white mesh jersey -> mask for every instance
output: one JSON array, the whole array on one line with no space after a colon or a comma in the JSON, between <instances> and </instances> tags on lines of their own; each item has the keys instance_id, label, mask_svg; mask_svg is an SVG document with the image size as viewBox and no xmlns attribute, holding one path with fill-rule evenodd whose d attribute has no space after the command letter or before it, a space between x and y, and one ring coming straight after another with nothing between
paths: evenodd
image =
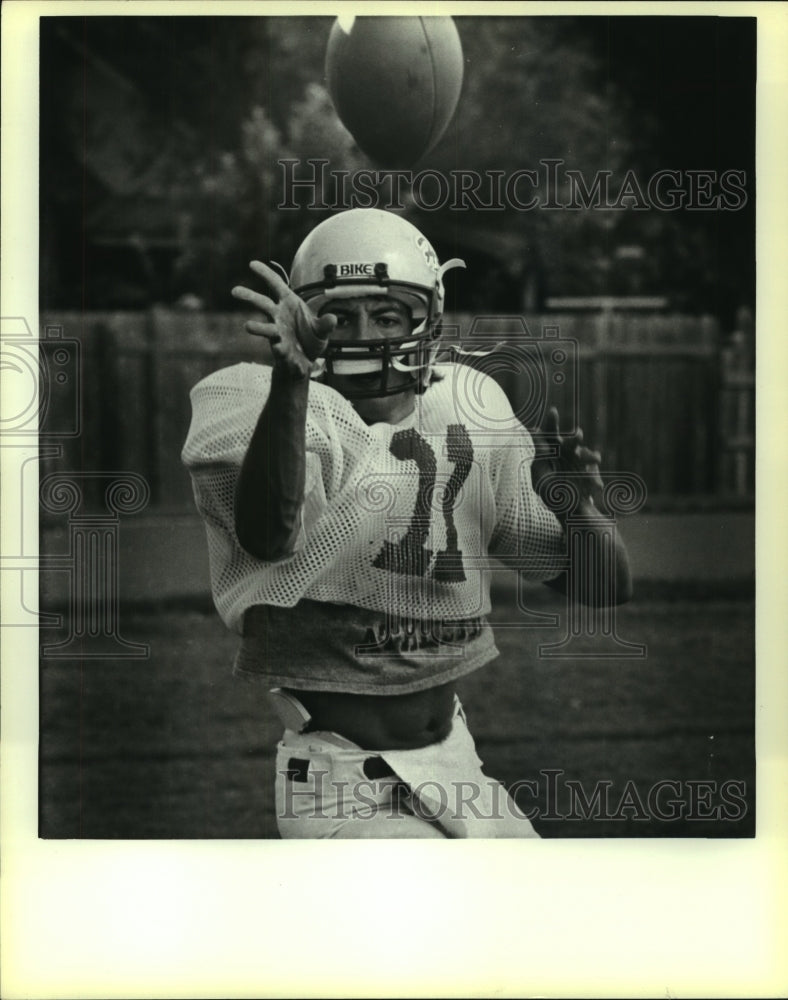
<instances>
[{"instance_id":1,"label":"white mesh jersey","mask_svg":"<svg viewBox=\"0 0 788 1000\"><path fill-rule=\"evenodd\" d=\"M306 433L306 481L300 538L293 554L278 562L264 562L243 551L235 537L233 507L238 472L270 388L270 367L244 363L213 373L192 389L192 422L182 456L192 478L196 504L206 524L214 604L228 627L241 633L246 609L265 604L269 623L282 621L277 609L312 606L309 602L365 609L358 617L368 623L372 612L431 622L481 621L490 609L489 586L495 556L515 556L518 568L533 580L552 579L565 567L566 546L560 523L532 490L530 468L535 450L530 436L515 417L506 396L494 380L464 365L437 366L441 378L416 399L415 411L402 423L367 425L337 391L318 383L310 383ZM432 679L401 678L400 690L418 690L448 675L433 665L427 672ZM332 689L332 676L311 685L265 667L271 682ZM466 657L464 668L451 667L454 676L498 655L490 636L483 656ZM390 690L379 676L372 685L344 683L343 690ZM291 618L290 628L299 631L299 618ZM265 656L273 656L273 646L265 645ZM314 621L302 614L304 629ZM323 628L331 626L330 607ZM286 648L276 658L287 661Z\"/></svg>"}]
</instances>

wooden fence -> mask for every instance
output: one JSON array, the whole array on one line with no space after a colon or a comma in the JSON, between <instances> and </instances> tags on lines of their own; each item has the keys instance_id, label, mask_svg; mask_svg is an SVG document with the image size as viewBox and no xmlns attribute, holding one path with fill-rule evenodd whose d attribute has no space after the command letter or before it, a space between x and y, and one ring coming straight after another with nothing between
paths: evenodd
<instances>
[{"instance_id":1,"label":"wooden fence","mask_svg":"<svg viewBox=\"0 0 788 1000\"><path fill-rule=\"evenodd\" d=\"M754 376L724 357L716 324L711 319L672 315L594 314L514 317L446 316L450 335L470 349L501 345L486 357L469 363L486 367L501 382L524 422L532 426L544 408L545 397L559 408L567 424L579 422L588 443L602 451L605 469L638 473L646 483L650 506L751 504L754 486ZM79 434L57 438L63 449L57 458L42 458L42 471L134 472L145 477L151 490L151 505L162 512L193 511L191 485L179 458L190 420L189 389L206 374L241 360L261 360L265 343L242 332L243 315L172 312L156 309L146 313L43 314L41 324L45 378L55 378L54 352L65 348L76 359L78 398L53 386L42 419L42 433L60 431L79 411Z\"/></svg>"}]
</instances>

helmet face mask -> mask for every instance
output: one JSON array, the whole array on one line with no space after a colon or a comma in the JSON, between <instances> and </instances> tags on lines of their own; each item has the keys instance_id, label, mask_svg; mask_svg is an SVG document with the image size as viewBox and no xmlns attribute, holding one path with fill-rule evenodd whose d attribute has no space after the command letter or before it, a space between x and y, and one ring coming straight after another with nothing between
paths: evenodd
<instances>
[{"instance_id":1,"label":"helmet face mask","mask_svg":"<svg viewBox=\"0 0 788 1000\"><path fill-rule=\"evenodd\" d=\"M454 259L441 266L430 243L414 226L396 214L373 209L355 209L337 214L321 223L308 235L295 255L291 273L291 288L317 312L331 312L332 302L344 299L390 297L405 306L411 316L419 317L408 335L377 340L351 341L332 337L312 376L359 376L355 385L343 377L341 393L351 399L393 395L412 389L422 393L430 383L432 365L438 349L444 298L443 275L450 267L464 267L464 262ZM412 376L405 380L394 375L406 371Z\"/></svg>"},{"instance_id":2,"label":"helmet face mask","mask_svg":"<svg viewBox=\"0 0 788 1000\"><path fill-rule=\"evenodd\" d=\"M342 394L350 400L394 395L413 389L421 393L428 387L423 375L431 369L431 355L436 345L436 338L424 332L403 337L361 341L329 340L318 371L318 376L325 376L331 385L339 375L342 379ZM399 372L409 374L407 379L397 378Z\"/></svg>"}]
</instances>

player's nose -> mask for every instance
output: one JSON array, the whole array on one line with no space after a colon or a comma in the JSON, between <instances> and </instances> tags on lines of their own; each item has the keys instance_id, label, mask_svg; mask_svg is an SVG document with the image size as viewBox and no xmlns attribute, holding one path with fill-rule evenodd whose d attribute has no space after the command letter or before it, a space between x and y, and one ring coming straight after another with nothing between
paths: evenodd
<instances>
[{"instance_id":1,"label":"player's nose","mask_svg":"<svg viewBox=\"0 0 788 1000\"><path fill-rule=\"evenodd\" d=\"M354 315L350 325L349 335L349 339L361 341L373 339L375 335L370 317L364 311L360 311Z\"/></svg>"}]
</instances>

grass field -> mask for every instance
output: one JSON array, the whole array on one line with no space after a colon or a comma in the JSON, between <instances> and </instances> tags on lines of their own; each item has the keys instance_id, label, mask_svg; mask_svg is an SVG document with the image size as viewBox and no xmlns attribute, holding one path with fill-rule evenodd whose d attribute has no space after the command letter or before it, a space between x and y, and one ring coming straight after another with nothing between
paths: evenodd
<instances>
[{"instance_id":1,"label":"grass field","mask_svg":"<svg viewBox=\"0 0 788 1000\"><path fill-rule=\"evenodd\" d=\"M615 659L602 657L542 658L537 646L561 639L563 632L547 627L498 629L499 660L462 680L459 692L486 771L510 786L519 781L518 801L524 809L539 808L533 824L544 837L749 837L755 830L754 693L753 601L749 599L673 599L653 594L618 610L617 635L648 648L644 659ZM260 687L231 678L230 668L237 641L207 608L138 609L122 619L123 638L150 643L149 660L43 661L41 670L40 835L55 838L276 838L273 802L273 752L281 730ZM513 593L498 593L494 620L502 624L519 620ZM560 600L540 590L527 603L541 614L562 612ZM583 652L594 652L598 640L584 640Z\"/></svg>"}]
</instances>

